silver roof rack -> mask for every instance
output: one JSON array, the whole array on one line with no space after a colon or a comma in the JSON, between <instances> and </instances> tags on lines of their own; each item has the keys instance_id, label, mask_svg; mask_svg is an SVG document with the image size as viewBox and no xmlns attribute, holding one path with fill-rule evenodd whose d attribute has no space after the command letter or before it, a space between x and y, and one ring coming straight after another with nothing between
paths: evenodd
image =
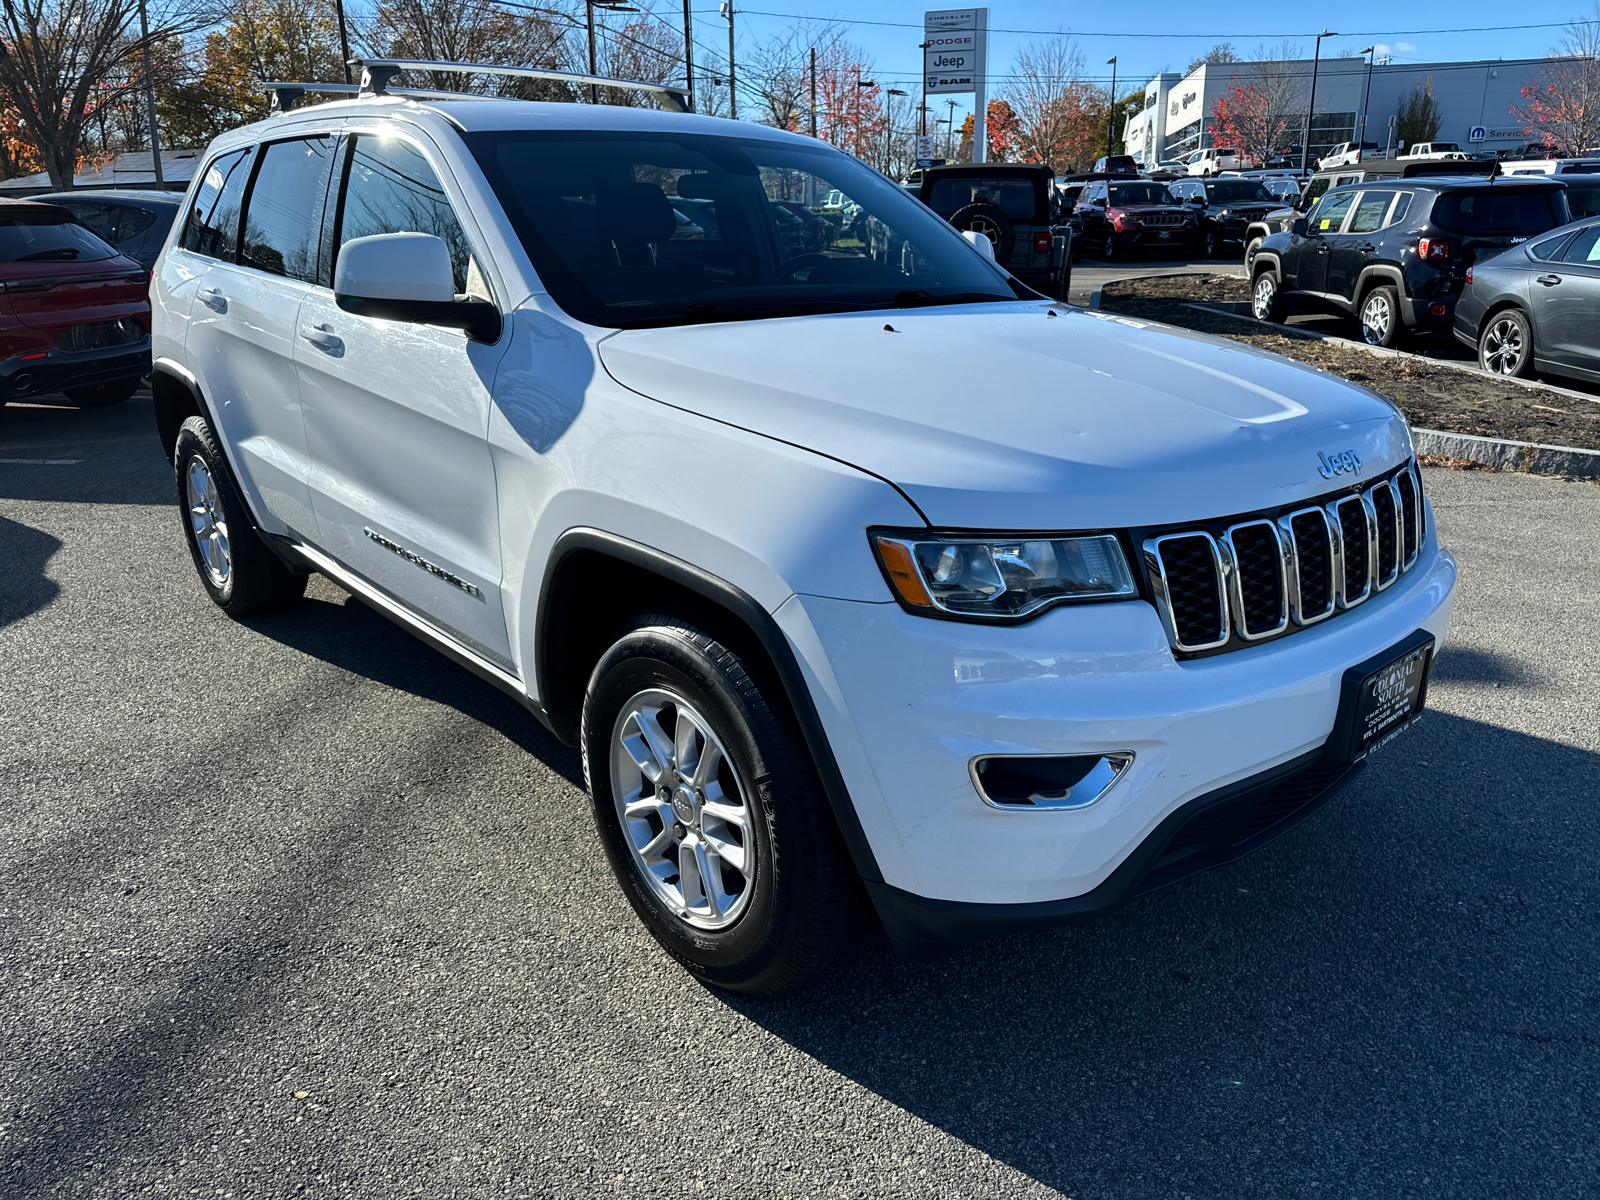
<instances>
[{"instance_id":1,"label":"silver roof rack","mask_svg":"<svg viewBox=\"0 0 1600 1200\"><path fill-rule=\"evenodd\" d=\"M355 96L361 93L360 85L351 83L263 81L259 85L269 98L271 115L277 115L289 112L308 93L329 93ZM412 89L395 89L388 94L417 99L438 98L459 98L463 93Z\"/></svg>"},{"instance_id":2,"label":"silver roof rack","mask_svg":"<svg viewBox=\"0 0 1600 1200\"><path fill-rule=\"evenodd\" d=\"M360 95L416 95L411 89L389 91L388 84L399 74L406 71L430 71L463 74L484 74L539 79L578 85L588 85L637 91L653 94L668 111L685 113L689 111L684 88L668 85L565 72L541 68L435 61L382 59L352 59L349 64L361 70ZM462 93L430 93L430 95L460 97ZM339 90L355 90L353 85L344 85Z\"/></svg>"}]
</instances>

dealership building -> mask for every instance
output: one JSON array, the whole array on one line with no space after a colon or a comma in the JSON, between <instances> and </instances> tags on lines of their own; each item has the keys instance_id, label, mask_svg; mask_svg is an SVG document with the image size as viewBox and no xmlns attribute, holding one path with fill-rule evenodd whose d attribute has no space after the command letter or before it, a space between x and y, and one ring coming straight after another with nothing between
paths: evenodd
<instances>
[{"instance_id":1,"label":"dealership building","mask_svg":"<svg viewBox=\"0 0 1600 1200\"><path fill-rule=\"evenodd\" d=\"M1510 149L1526 140L1509 109L1523 102L1521 87L1539 80L1548 58L1412 64L1379 63L1369 68L1366 58L1324 58L1317 64L1315 106L1310 143L1312 156L1322 155L1339 142L1363 140L1398 150L1394 119L1403 102L1431 79L1433 96L1442 116L1436 139L1458 142L1466 151ZM1287 79L1298 88L1300 106L1284 144L1300 144L1313 70L1312 59L1268 62L1205 63L1185 75L1170 73L1155 76L1146 84L1143 110L1127 122L1124 149L1142 164L1185 158L1196 149L1213 145L1208 119L1215 104L1234 81L1249 87L1255 78Z\"/></svg>"}]
</instances>

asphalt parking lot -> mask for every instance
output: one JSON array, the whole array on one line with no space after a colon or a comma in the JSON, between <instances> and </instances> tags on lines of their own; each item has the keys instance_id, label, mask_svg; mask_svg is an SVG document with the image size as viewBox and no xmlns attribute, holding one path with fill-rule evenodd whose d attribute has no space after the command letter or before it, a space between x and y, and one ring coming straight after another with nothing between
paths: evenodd
<instances>
[{"instance_id":1,"label":"asphalt parking lot","mask_svg":"<svg viewBox=\"0 0 1600 1200\"><path fill-rule=\"evenodd\" d=\"M1592 1196L1600 1191L1600 866L1600 488L1516 475L1427 471L1440 525L1464 566L1455 630L1435 673L1428 716L1317 817L1250 859L1149 896L1096 923L982 946L933 967L902 964L875 934L843 977L779 1003L737 1000L700 988L661 955L621 901L590 830L577 759L508 700L320 580L296 612L238 625L209 605L189 564L145 396L111 411L19 406L0 412L0 1078L0 1196L219 1196L1195 1197Z\"/></svg>"}]
</instances>

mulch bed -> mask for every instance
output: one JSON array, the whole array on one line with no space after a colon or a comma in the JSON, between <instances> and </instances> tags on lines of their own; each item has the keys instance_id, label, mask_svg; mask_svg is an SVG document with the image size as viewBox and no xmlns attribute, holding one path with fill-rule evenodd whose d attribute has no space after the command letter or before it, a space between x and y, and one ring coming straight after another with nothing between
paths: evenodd
<instances>
[{"instance_id":1,"label":"mulch bed","mask_svg":"<svg viewBox=\"0 0 1600 1200\"><path fill-rule=\"evenodd\" d=\"M1241 302L1248 299L1246 280L1233 276L1189 275L1109 283L1102 289L1101 310L1168 323L1201 332L1220 335L1321 367L1388 397L1399 406L1414 427L1499 439L1600 450L1600 395L1592 402L1442 366L1420 357L1380 358L1352 346L1295 335L1278 326L1249 324L1221 313L1209 314L1185 306L1192 302Z\"/></svg>"}]
</instances>

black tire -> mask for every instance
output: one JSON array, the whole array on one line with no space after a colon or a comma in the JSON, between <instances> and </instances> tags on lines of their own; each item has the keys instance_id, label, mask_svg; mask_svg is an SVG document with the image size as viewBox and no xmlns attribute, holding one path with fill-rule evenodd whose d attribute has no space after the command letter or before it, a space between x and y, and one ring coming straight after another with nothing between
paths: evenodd
<instances>
[{"instance_id":1,"label":"black tire","mask_svg":"<svg viewBox=\"0 0 1600 1200\"><path fill-rule=\"evenodd\" d=\"M980 232L989 238L993 246L996 262L1004 266L1011 258L1016 246L1016 232L1014 223L999 207L985 202L977 202L958 209L950 218L950 224L958 230Z\"/></svg>"},{"instance_id":2,"label":"black tire","mask_svg":"<svg viewBox=\"0 0 1600 1200\"><path fill-rule=\"evenodd\" d=\"M183 423L176 439L174 457L179 512L185 538L203 587L213 602L231 617L241 618L278 610L296 602L303 596L308 576L287 567L267 546L253 526L236 481L209 424L202 416L192 416ZM191 504L191 473L196 464L203 468L211 503ZM218 561L213 564L201 550L202 539L207 542ZM206 530L221 530L221 547L214 536L202 536L202 522Z\"/></svg>"},{"instance_id":3,"label":"black tire","mask_svg":"<svg viewBox=\"0 0 1600 1200\"><path fill-rule=\"evenodd\" d=\"M1489 373L1508 378L1533 378L1534 343L1531 324L1526 314L1519 309L1507 308L1493 314L1484 323L1478 342L1478 359L1481 368Z\"/></svg>"},{"instance_id":4,"label":"black tire","mask_svg":"<svg viewBox=\"0 0 1600 1200\"><path fill-rule=\"evenodd\" d=\"M1220 232L1214 224L1208 224L1203 232L1202 243L1202 253L1205 258L1216 258L1221 256L1224 246L1224 242Z\"/></svg>"},{"instance_id":5,"label":"black tire","mask_svg":"<svg viewBox=\"0 0 1600 1200\"><path fill-rule=\"evenodd\" d=\"M124 403L136 393L142 381L138 377L90 387L63 389L63 394L80 408L102 408Z\"/></svg>"},{"instance_id":6,"label":"black tire","mask_svg":"<svg viewBox=\"0 0 1600 1200\"><path fill-rule=\"evenodd\" d=\"M1249 240L1245 248L1243 260L1248 275L1252 270L1255 257L1264 239L1256 237Z\"/></svg>"},{"instance_id":7,"label":"black tire","mask_svg":"<svg viewBox=\"0 0 1600 1200\"><path fill-rule=\"evenodd\" d=\"M1358 313L1363 341L1372 346L1391 348L1403 340L1405 333L1398 290L1393 285L1380 285L1369 290L1362 298Z\"/></svg>"},{"instance_id":8,"label":"black tire","mask_svg":"<svg viewBox=\"0 0 1600 1200\"><path fill-rule=\"evenodd\" d=\"M619 884L641 921L668 953L703 982L731 991L767 997L808 985L851 953L862 920L864 897L808 752L776 682L707 630L675 616L652 614L633 619L596 665L585 696L581 736L584 769L600 838ZM613 781L614 773L632 767L613 763L619 736L641 695L668 692L688 704L715 734L736 773L723 789L738 788L751 836L740 835L744 852L753 848L753 871L736 871L743 905L722 928L708 929L690 922L684 873L648 880L634 836L675 837L679 851L698 826L679 824L675 806L671 831L662 817L638 819L641 829L625 831ZM719 859L718 878L726 882L728 865ZM674 886L682 890L678 901L670 900Z\"/></svg>"},{"instance_id":9,"label":"black tire","mask_svg":"<svg viewBox=\"0 0 1600 1200\"><path fill-rule=\"evenodd\" d=\"M1261 321L1276 323L1282 322L1285 314L1285 309L1280 282L1275 272L1267 269L1257 275L1252 286L1252 315Z\"/></svg>"},{"instance_id":10,"label":"black tire","mask_svg":"<svg viewBox=\"0 0 1600 1200\"><path fill-rule=\"evenodd\" d=\"M1112 262L1117 261L1122 257L1122 253L1116 241L1115 234L1108 230L1105 236L1103 249L1102 260L1106 262Z\"/></svg>"}]
</instances>

